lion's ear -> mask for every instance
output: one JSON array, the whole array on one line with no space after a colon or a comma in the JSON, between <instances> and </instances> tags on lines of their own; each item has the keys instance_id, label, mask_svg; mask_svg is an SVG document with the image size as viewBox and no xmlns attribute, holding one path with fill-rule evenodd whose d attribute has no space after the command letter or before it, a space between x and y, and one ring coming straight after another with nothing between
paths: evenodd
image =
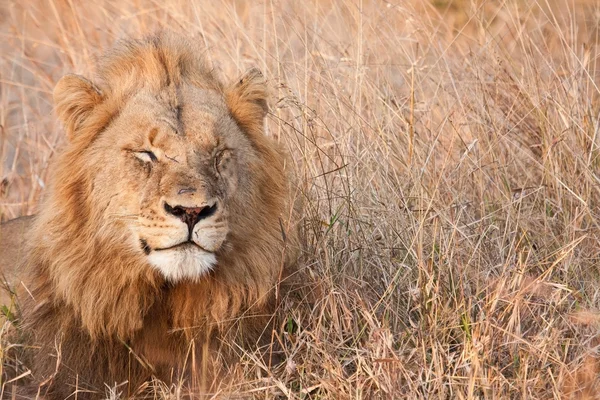
<instances>
[{"instance_id":1,"label":"lion's ear","mask_svg":"<svg viewBox=\"0 0 600 400\"><path fill-rule=\"evenodd\" d=\"M241 127L252 134L258 133L263 131L263 127L264 119L268 110L267 100L268 96L268 91L266 81L260 70L253 68L246 73L237 81L226 90L226 100L231 113Z\"/></svg>"},{"instance_id":2,"label":"lion's ear","mask_svg":"<svg viewBox=\"0 0 600 400\"><path fill-rule=\"evenodd\" d=\"M102 102L103 97L101 92L92 82L81 76L73 74L68 74L61 78L54 89L53 96L57 114L59 118L64 125L69 140L72 140L75 134L84 122L96 105Z\"/></svg>"}]
</instances>

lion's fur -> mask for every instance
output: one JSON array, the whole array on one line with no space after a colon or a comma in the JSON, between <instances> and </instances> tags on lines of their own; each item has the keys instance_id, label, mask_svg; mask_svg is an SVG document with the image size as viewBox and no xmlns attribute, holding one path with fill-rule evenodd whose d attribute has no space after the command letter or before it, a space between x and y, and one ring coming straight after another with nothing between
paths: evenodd
<instances>
[{"instance_id":1,"label":"lion's fur","mask_svg":"<svg viewBox=\"0 0 600 400\"><path fill-rule=\"evenodd\" d=\"M293 229L285 232L293 208L284 158L277 145L263 134L267 90L261 75L253 71L231 85L224 85L204 62L197 47L168 35L158 35L143 40L123 42L101 59L95 83L67 75L58 84L54 93L57 113L67 132L69 143L57 156L50 173L51 181L27 239L26 275L19 298L24 330L31 346L39 346L33 357L33 374L51 399L65 397L73 391L76 380L80 387L102 391L105 383L112 384L128 380L131 389L153 375L166 380L189 375L191 359L187 355L193 339L199 352L192 358L199 362L216 343L215 337L231 331L233 320L246 341L256 342L273 308L273 293L283 270L291 264L296 237ZM248 138L252 155L243 197L229 204L230 230L227 236L228 250L220 252L215 270L195 281L168 282L158 271L149 267L142 253L133 248L124 222L107 219L107 207L112 206L95 178L102 168L110 168L111 159L89 151L108 126L115 121L130 99L142 88L158 94L175 107L190 107L190 104L178 104L177 91L186 85L208 89L222 98L235 122ZM118 187L123 178L114 175L114 185ZM131 130L135 130L136 121L131 121Z\"/></svg>"}]
</instances>

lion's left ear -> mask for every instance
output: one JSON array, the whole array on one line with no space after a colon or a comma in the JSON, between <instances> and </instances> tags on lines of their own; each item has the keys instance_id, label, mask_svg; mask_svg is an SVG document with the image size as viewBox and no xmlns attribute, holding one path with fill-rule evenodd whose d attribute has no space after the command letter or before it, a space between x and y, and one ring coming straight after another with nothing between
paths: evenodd
<instances>
[{"instance_id":1,"label":"lion's left ear","mask_svg":"<svg viewBox=\"0 0 600 400\"><path fill-rule=\"evenodd\" d=\"M79 75L69 74L61 78L54 89L53 96L57 115L65 127L70 142L76 136L79 129L85 122L95 107L102 102L103 98L102 94L98 87L87 79Z\"/></svg>"},{"instance_id":2,"label":"lion's left ear","mask_svg":"<svg viewBox=\"0 0 600 400\"><path fill-rule=\"evenodd\" d=\"M225 90L226 101L231 113L241 127L249 133L254 134L262 133L264 120L268 110L267 100L268 96L268 91L265 78L259 69L253 68L246 73L235 83Z\"/></svg>"}]
</instances>

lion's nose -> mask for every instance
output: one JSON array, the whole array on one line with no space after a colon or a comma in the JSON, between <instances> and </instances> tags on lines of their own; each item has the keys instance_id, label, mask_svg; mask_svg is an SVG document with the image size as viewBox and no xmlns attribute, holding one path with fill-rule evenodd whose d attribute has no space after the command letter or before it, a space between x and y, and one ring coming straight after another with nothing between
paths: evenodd
<instances>
[{"instance_id":1,"label":"lion's nose","mask_svg":"<svg viewBox=\"0 0 600 400\"><path fill-rule=\"evenodd\" d=\"M194 227L198 222L215 214L217 210L217 203L215 203L211 206L195 207L171 206L165 202L164 204L164 208L167 213L178 218L188 226L189 238L190 239Z\"/></svg>"}]
</instances>

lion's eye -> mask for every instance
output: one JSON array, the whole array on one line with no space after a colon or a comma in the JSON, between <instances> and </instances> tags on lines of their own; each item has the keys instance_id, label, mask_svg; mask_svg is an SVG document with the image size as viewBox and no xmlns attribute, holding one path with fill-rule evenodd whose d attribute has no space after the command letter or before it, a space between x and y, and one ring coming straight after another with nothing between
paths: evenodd
<instances>
[{"instance_id":1,"label":"lion's eye","mask_svg":"<svg viewBox=\"0 0 600 400\"><path fill-rule=\"evenodd\" d=\"M220 172L225 166L230 157L230 151L226 149L219 152L215 157L215 166L216 170Z\"/></svg>"},{"instance_id":2,"label":"lion's eye","mask_svg":"<svg viewBox=\"0 0 600 400\"><path fill-rule=\"evenodd\" d=\"M136 157L142 161L148 163L157 161L157 158L155 154L151 151L136 151L134 152L133 152Z\"/></svg>"}]
</instances>

